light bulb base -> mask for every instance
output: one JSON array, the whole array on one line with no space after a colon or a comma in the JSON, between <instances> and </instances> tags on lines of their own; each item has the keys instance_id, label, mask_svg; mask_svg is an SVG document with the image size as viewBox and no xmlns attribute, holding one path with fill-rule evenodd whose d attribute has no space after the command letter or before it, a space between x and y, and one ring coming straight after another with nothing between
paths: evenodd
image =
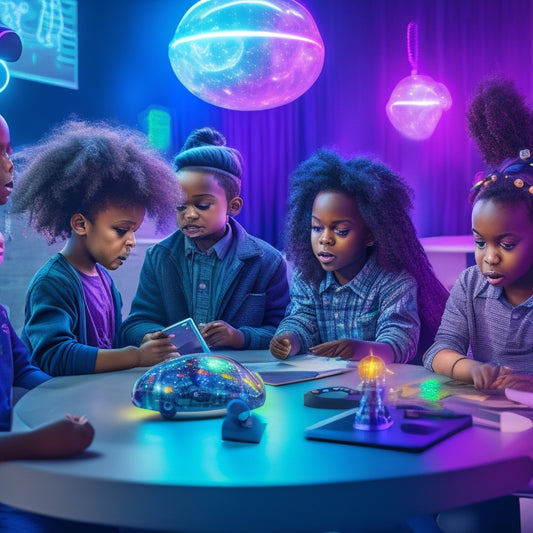
<instances>
[{"instance_id":1,"label":"light bulb base","mask_svg":"<svg viewBox=\"0 0 533 533\"><path fill-rule=\"evenodd\" d=\"M366 386L363 390L363 396L355 416L353 427L358 430L381 430L389 428L393 424L393 420L383 400L385 391L383 386Z\"/></svg>"}]
</instances>

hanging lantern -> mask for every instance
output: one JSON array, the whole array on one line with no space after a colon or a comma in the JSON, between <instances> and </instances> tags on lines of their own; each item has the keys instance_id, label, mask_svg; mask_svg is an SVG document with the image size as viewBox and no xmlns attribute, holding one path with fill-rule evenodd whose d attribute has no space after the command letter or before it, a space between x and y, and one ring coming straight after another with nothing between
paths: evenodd
<instances>
[{"instance_id":1,"label":"hanging lantern","mask_svg":"<svg viewBox=\"0 0 533 533\"><path fill-rule=\"evenodd\" d=\"M407 33L407 51L412 70L411 75L401 80L393 90L386 107L386 112L393 126L404 136L413 140L423 140L429 138L433 133L441 117L443 110L448 110L452 103L451 95L445 85L437 82L429 76L418 74L418 25L412 21L408 26Z\"/></svg>"}]
</instances>

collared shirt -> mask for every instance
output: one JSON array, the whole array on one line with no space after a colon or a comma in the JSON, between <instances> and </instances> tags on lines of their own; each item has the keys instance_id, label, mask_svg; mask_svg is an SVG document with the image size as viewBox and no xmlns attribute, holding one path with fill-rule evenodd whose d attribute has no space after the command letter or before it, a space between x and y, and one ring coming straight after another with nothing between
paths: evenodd
<instances>
[{"instance_id":1,"label":"collared shirt","mask_svg":"<svg viewBox=\"0 0 533 533\"><path fill-rule=\"evenodd\" d=\"M372 254L358 274L351 281L344 285L339 285L331 272L327 272L317 289L312 287L302 279L299 272L295 271L291 286L291 302L290 313L281 323L276 333L292 332L300 338L302 352L307 351L311 346L330 341L345 339L356 339L388 343L395 353L395 362L407 362L416 355L420 326L417 308L417 283L407 272L394 273L385 270L378 266Z\"/></svg>"},{"instance_id":2,"label":"collared shirt","mask_svg":"<svg viewBox=\"0 0 533 533\"><path fill-rule=\"evenodd\" d=\"M205 252L199 250L194 242L189 238L185 236L185 251L192 283L192 297L191 306L192 312L191 316L196 324L200 327L216 319L216 312L221 295L222 280L226 264L232 261L235 251L234 241L231 226L227 224L226 232L222 238ZM227 258L227 262L223 261ZM217 305L213 305L215 301Z\"/></svg>"},{"instance_id":3,"label":"collared shirt","mask_svg":"<svg viewBox=\"0 0 533 533\"><path fill-rule=\"evenodd\" d=\"M533 296L518 306L513 306L507 301L502 288L490 285L477 266L472 266L462 273L452 289L434 343L424 355L424 366L431 370L434 357L441 349L449 349L482 362L508 366L518 373L533 374Z\"/></svg>"}]
</instances>

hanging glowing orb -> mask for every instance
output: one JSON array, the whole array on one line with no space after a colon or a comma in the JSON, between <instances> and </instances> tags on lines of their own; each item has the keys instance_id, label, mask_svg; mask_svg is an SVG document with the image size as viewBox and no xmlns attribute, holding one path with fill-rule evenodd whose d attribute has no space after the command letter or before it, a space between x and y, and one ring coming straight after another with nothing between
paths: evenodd
<instances>
[{"instance_id":1,"label":"hanging glowing orb","mask_svg":"<svg viewBox=\"0 0 533 533\"><path fill-rule=\"evenodd\" d=\"M441 117L443 110L448 110L452 104L451 96L446 86L433 80L430 76L412 74L399 82L394 89L386 107L387 114L394 127L407 138L414 140L423 140L429 138L434 131Z\"/></svg>"},{"instance_id":2,"label":"hanging glowing orb","mask_svg":"<svg viewBox=\"0 0 533 533\"><path fill-rule=\"evenodd\" d=\"M286 104L296 99L311 87L320 74L324 60L324 45L313 18L305 8L293 0L254 1L250 0L202 0L191 7L180 22L169 46L169 58L175 74L188 90L206 102L228 109L241 110L259 110L272 108Z\"/></svg>"}]
</instances>

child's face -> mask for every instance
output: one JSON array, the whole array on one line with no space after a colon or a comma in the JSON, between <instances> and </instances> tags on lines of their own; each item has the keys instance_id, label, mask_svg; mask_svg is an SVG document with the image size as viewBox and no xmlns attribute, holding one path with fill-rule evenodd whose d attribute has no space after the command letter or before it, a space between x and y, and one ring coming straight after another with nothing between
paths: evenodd
<instances>
[{"instance_id":1,"label":"child's face","mask_svg":"<svg viewBox=\"0 0 533 533\"><path fill-rule=\"evenodd\" d=\"M92 222L85 218L85 246L91 260L100 264L108 270L116 270L128 257L132 248L136 245L134 234L142 223L145 215L145 209L141 206L132 206L122 207L110 206L96 214Z\"/></svg>"},{"instance_id":2,"label":"child's face","mask_svg":"<svg viewBox=\"0 0 533 533\"><path fill-rule=\"evenodd\" d=\"M13 164L10 158L10 156L13 152L10 141L10 137L9 128L4 118L0 116L0 205L6 204L13 189Z\"/></svg>"},{"instance_id":3,"label":"child's face","mask_svg":"<svg viewBox=\"0 0 533 533\"><path fill-rule=\"evenodd\" d=\"M336 192L322 192L317 195L313 203L311 222L311 242L314 254L325 271L332 271L337 281L341 284L347 283L356 276L366 262L368 255L368 246L373 245L373 238L368 228L360 215L356 202L344 193Z\"/></svg>"},{"instance_id":4,"label":"child's face","mask_svg":"<svg viewBox=\"0 0 533 533\"><path fill-rule=\"evenodd\" d=\"M515 305L512 300L516 299L518 294L522 294L524 302L533 292L533 225L529 219L525 205L504 203L488 199L478 201L474 204L472 216L473 234L476 242L475 257L478 267L491 285L503 287L507 298Z\"/></svg>"},{"instance_id":5,"label":"child's face","mask_svg":"<svg viewBox=\"0 0 533 533\"><path fill-rule=\"evenodd\" d=\"M229 214L235 214L231 209L227 200L225 190L221 187L213 174L204 171L188 170L183 170L178 173L178 182L184 195L182 202L178 207L177 218L178 225L183 234L192 239L200 250L204 251L210 248L224 236Z\"/></svg>"}]
</instances>

